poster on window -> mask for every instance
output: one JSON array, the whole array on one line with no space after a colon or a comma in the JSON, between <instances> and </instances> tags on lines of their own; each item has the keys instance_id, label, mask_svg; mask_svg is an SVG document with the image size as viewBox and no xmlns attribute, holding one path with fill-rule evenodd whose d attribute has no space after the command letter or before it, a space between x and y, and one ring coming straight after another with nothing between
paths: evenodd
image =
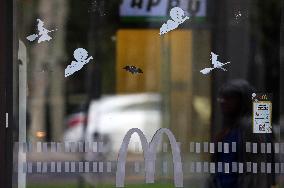
<instances>
[{"instance_id":1,"label":"poster on window","mask_svg":"<svg viewBox=\"0 0 284 188\"><path fill-rule=\"evenodd\" d=\"M272 99L271 94L266 94L260 93L258 94L254 93L252 94L253 106L253 133L272 133L272 125L271 120L272 122Z\"/></svg>"}]
</instances>

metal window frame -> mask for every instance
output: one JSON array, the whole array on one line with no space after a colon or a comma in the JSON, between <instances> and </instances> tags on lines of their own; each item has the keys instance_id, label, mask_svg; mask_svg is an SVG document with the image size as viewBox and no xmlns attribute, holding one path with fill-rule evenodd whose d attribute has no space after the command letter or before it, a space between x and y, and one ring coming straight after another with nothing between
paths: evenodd
<instances>
[{"instance_id":1,"label":"metal window frame","mask_svg":"<svg viewBox=\"0 0 284 188\"><path fill-rule=\"evenodd\" d=\"M12 180L13 158L13 44L14 46L13 39L13 1L9 0L1 0L0 3L0 183L0 188L12 188Z\"/></svg>"}]
</instances>

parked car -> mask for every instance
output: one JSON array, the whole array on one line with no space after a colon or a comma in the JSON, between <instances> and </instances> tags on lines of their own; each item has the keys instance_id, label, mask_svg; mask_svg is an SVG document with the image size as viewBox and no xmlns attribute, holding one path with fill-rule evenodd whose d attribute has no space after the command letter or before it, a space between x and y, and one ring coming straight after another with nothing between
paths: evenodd
<instances>
[{"instance_id":1,"label":"parked car","mask_svg":"<svg viewBox=\"0 0 284 188\"><path fill-rule=\"evenodd\" d=\"M87 117L85 116L83 112L72 117L78 121L70 119L69 122L73 122L73 125L65 132L64 139L66 141L94 141L94 134L98 134L102 137L109 137L109 141L111 144L111 150L114 152L118 152L124 137L128 130L132 128L138 128L142 130L149 142L153 135L161 126L161 97L157 94L152 94L145 93L141 94L119 95L102 97L100 100L92 101L90 105ZM140 142L139 136L136 134L132 136L128 151L135 151L135 143ZM84 120L87 118L87 125L84 130ZM74 122L78 124L74 125Z\"/></svg>"}]
</instances>

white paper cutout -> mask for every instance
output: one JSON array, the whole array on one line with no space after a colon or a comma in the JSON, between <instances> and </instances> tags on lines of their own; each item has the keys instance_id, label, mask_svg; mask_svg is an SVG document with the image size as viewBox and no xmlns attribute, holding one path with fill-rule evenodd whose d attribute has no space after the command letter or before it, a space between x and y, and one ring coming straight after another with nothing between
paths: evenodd
<instances>
[{"instance_id":1,"label":"white paper cutout","mask_svg":"<svg viewBox=\"0 0 284 188\"><path fill-rule=\"evenodd\" d=\"M31 41L31 42L36 40L37 39L38 39L38 43L45 41L50 41L52 38L47 34L56 30L47 30L47 29L42 26L44 26L44 22L42 20L38 19L37 20L38 22L37 29L39 33L38 34L34 34L30 35L27 37L26 36L27 40Z\"/></svg>"},{"instance_id":2,"label":"white paper cutout","mask_svg":"<svg viewBox=\"0 0 284 188\"><path fill-rule=\"evenodd\" d=\"M187 16L185 16L185 12L180 8L179 7L175 7L170 10L170 15L171 19L168 20L167 23L165 23L161 26L159 35L162 35L168 32L177 28L177 27L188 19L190 18Z\"/></svg>"},{"instance_id":3,"label":"white paper cutout","mask_svg":"<svg viewBox=\"0 0 284 188\"><path fill-rule=\"evenodd\" d=\"M234 14L236 20L237 19L238 19L242 17L242 15L241 11L238 11L238 12Z\"/></svg>"},{"instance_id":4,"label":"white paper cutout","mask_svg":"<svg viewBox=\"0 0 284 188\"><path fill-rule=\"evenodd\" d=\"M238 10L238 11L234 13L234 21L232 21L236 24L239 24L243 19L243 15L241 11Z\"/></svg>"},{"instance_id":5,"label":"white paper cutout","mask_svg":"<svg viewBox=\"0 0 284 188\"><path fill-rule=\"evenodd\" d=\"M90 63L88 62L94 58L91 55L88 59L88 52L83 48L79 48L75 50L73 55L76 61L72 61L70 65L69 64L65 70L65 77L67 77L71 75L77 71L79 71L85 64Z\"/></svg>"},{"instance_id":6,"label":"white paper cutout","mask_svg":"<svg viewBox=\"0 0 284 188\"><path fill-rule=\"evenodd\" d=\"M233 18L232 23L239 24L241 22L246 21L244 20L248 18L248 12L245 10L239 11L241 10L236 10L233 15Z\"/></svg>"},{"instance_id":7,"label":"white paper cutout","mask_svg":"<svg viewBox=\"0 0 284 188\"><path fill-rule=\"evenodd\" d=\"M224 71L228 71L224 68L223 67L223 66L230 63L231 62L223 63L222 63L219 61L217 59L219 55L215 54L216 53L211 52L211 62L213 66L213 68L205 68L200 71L203 74L209 74L212 70L216 69L220 69Z\"/></svg>"}]
</instances>

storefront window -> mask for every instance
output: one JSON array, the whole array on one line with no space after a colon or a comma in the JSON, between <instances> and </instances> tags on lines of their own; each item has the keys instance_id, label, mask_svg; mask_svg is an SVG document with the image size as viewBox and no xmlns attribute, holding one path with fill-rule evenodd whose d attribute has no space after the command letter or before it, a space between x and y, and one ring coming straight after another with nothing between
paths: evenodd
<instances>
[{"instance_id":1,"label":"storefront window","mask_svg":"<svg viewBox=\"0 0 284 188\"><path fill-rule=\"evenodd\" d=\"M283 118L280 107L284 105L280 93L282 85L280 63L281 58L280 43L281 3L277 0L236 1L182 0L123 0L119 1L89 0L82 1L70 0L14 0L14 32L17 48L14 52L18 60L13 62L14 96L19 98L16 108L18 115L14 117L16 124L14 140L13 165L13 188L35 188L138 187L214 187L218 188L251 187L266 187L281 186L281 175L284 169L280 154L284 152L281 140L282 130L280 125Z\"/></svg>"}]
</instances>

